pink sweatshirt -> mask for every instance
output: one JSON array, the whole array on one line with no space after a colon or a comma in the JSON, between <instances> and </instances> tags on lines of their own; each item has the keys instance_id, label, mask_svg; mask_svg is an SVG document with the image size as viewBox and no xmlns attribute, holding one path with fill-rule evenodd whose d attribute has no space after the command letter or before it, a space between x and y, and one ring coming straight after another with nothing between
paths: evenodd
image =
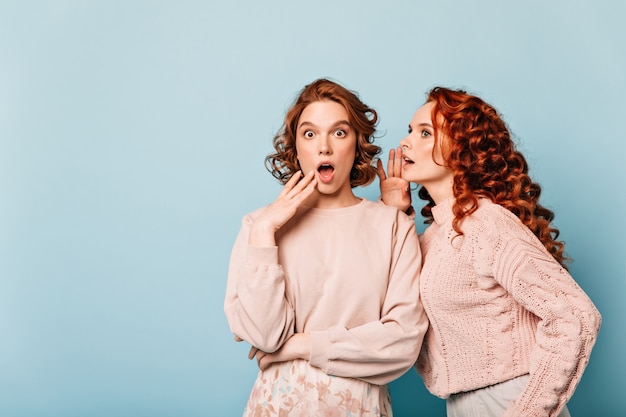
<instances>
[{"instance_id":1,"label":"pink sweatshirt","mask_svg":"<svg viewBox=\"0 0 626 417\"><path fill-rule=\"evenodd\" d=\"M427 387L433 394L445 398L452 394L481 388L525 374L530 374L529 384L505 415L510 416L556 416L572 395L585 369L601 323L600 314L587 296L567 272L557 263L531 231L511 212L485 199L480 200L478 210L462 222L463 236L457 237L452 227L452 198L432 208L434 221L420 238L424 259L420 288L424 307L431 322L417 365Z\"/></svg>"},{"instance_id":2,"label":"pink sweatshirt","mask_svg":"<svg viewBox=\"0 0 626 417\"><path fill-rule=\"evenodd\" d=\"M417 358L428 323L419 299L419 275L421 263L421 254L413 220L396 209L362 199L357 205L338 209L302 209L276 233L277 247L255 247L247 244L250 225L263 208L244 217L241 230L232 251L225 302L225 311L232 332L263 351L274 352L295 332L309 332L312 340L310 364L331 375L358 378L374 384L385 384L399 377L412 367Z\"/></svg>"}]
</instances>

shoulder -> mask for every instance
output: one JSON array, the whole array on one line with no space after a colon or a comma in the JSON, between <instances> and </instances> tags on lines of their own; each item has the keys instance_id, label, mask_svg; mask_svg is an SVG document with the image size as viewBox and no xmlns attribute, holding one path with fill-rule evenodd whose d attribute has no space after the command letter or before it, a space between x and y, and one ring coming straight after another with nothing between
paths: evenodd
<instances>
[{"instance_id":1,"label":"shoulder","mask_svg":"<svg viewBox=\"0 0 626 417\"><path fill-rule=\"evenodd\" d=\"M525 235L530 231L521 221L516 215L506 208L487 199L480 199L477 210L467 218L467 223L474 232L482 234L503 236L504 235L511 235L519 237Z\"/></svg>"},{"instance_id":2,"label":"shoulder","mask_svg":"<svg viewBox=\"0 0 626 417\"><path fill-rule=\"evenodd\" d=\"M380 219L380 221L391 222L396 224L400 227L406 227L415 226L415 222L413 218L395 207L386 205L381 202L373 202L363 198L362 206L365 214L367 215L368 219Z\"/></svg>"},{"instance_id":3,"label":"shoulder","mask_svg":"<svg viewBox=\"0 0 626 417\"><path fill-rule=\"evenodd\" d=\"M470 228L471 242L477 246L476 249L478 252L485 251L501 252L505 250L544 250L544 246L528 227L513 213L507 209L486 199L480 199L478 210L468 217Z\"/></svg>"},{"instance_id":4,"label":"shoulder","mask_svg":"<svg viewBox=\"0 0 626 417\"><path fill-rule=\"evenodd\" d=\"M253 223L259 216L268 206L269 205L265 205L245 214L242 219L242 224L249 225Z\"/></svg>"},{"instance_id":5,"label":"shoulder","mask_svg":"<svg viewBox=\"0 0 626 417\"><path fill-rule=\"evenodd\" d=\"M371 212L390 215L394 213L400 211L396 207L387 205L380 201L374 202L363 197L360 205L363 209Z\"/></svg>"}]
</instances>

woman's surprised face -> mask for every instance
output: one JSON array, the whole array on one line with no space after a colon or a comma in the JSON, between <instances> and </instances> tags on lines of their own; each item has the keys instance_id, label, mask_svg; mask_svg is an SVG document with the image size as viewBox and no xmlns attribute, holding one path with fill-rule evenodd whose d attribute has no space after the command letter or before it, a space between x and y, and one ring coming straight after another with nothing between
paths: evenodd
<instances>
[{"instance_id":1,"label":"woman's surprised face","mask_svg":"<svg viewBox=\"0 0 626 417\"><path fill-rule=\"evenodd\" d=\"M400 142L403 152L402 175L403 179L420 184L426 188L435 200L451 196L453 175L451 171L445 166L441 145L446 136L440 134L435 138L434 124L430 117L434 104L430 102L425 104L416 111L409 125L409 134Z\"/></svg>"},{"instance_id":2,"label":"woman's surprised face","mask_svg":"<svg viewBox=\"0 0 626 417\"><path fill-rule=\"evenodd\" d=\"M317 188L320 194L327 195L352 196L350 181L350 175L356 155L356 135L349 122L348 113L342 105L333 101L320 101L309 104L304 110L299 118L296 135L296 150L299 163L304 174L316 170Z\"/></svg>"}]
</instances>

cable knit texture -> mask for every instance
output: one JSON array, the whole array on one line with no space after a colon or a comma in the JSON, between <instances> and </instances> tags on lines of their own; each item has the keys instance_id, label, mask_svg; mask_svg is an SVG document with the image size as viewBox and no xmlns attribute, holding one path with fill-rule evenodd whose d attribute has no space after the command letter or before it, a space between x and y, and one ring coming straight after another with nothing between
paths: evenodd
<instances>
[{"instance_id":1,"label":"cable knit texture","mask_svg":"<svg viewBox=\"0 0 626 417\"><path fill-rule=\"evenodd\" d=\"M423 305L431 322L416 366L428 389L437 396L447 398L450 394L478 389L529 373L529 382L517 400L509 408L504 416L545 417L556 416L572 395L587 364L601 324L601 317L594 305L565 269L560 266L528 228L511 212L486 199L480 199L478 210L462 222L463 235L459 237L452 227L454 199L443 202L433 208L434 223L429 226L420 238L424 259L420 285Z\"/></svg>"}]
</instances>

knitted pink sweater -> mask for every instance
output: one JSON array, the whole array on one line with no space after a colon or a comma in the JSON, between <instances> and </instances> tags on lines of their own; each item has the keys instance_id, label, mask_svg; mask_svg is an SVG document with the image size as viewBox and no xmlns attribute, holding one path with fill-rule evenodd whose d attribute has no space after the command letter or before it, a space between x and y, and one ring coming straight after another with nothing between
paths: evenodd
<instances>
[{"instance_id":1,"label":"knitted pink sweater","mask_svg":"<svg viewBox=\"0 0 626 417\"><path fill-rule=\"evenodd\" d=\"M588 362L601 322L600 314L587 296L567 272L552 257L537 238L510 211L485 199L480 200L478 210L462 223L463 236L458 236L452 228L452 198L432 208L434 221L420 238L424 260L420 285L422 301L431 323L416 367L432 394L445 398L451 394L481 388L525 374L530 374L529 384L507 412L505 416L556 416L572 395Z\"/></svg>"}]
</instances>

